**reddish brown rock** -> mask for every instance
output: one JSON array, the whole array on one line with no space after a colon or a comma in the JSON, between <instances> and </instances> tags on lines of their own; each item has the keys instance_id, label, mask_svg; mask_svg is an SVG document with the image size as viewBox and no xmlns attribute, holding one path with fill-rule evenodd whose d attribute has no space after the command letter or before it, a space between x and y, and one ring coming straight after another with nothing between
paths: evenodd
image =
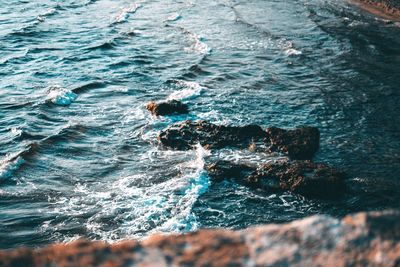
<instances>
[{"instance_id":1,"label":"reddish brown rock","mask_svg":"<svg viewBox=\"0 0 400 267\"><path fill-rule=\"evenodd\" d=\"M153 115L157 116L161 116L179 114L187 114L188 112L188 106L180 101L176 100L172 100L168 101L159 103L154 102L150 102L146 105L146 109L148 109Z\"/></svg>"},{"instance_id":2,"label":"reddish brown rock","mask_svg":"<svg viewBox=\"0 0 400 267\"><path fill-rule=\"evenodd\" d=\"M381 212L360 213L348 216L341 220L325 216L315 216L285 224L272 224L250 228L238 231L224 230L201 230L190 234L174 235L155 235L140 243L136 241L126 241L114 244L109 244L102 242L92 242L82 240L67 244L57 244L39 249L20 248L20 249L0 251L0 266L35 266L40 267L51 266L202 266L320 266L344 267L349 266L380 266L384 267L399 266L400 262L400 211L385 211Z\"/></svg>"},{"instance_id":3,"label":"reddish brown rock","mask_svg":"<svg viewBox=\"0 0 400 267\"><path fill-rule=\"evenodd\" d=\"M305 196L329 198L341 196L345 192L344 180L345 174L330 167L325 164L306 161L279 161L261 165L257 167L244 164L236 164L226 161L220 161L208 166L208 171L209 175L214 181L218 181L231 178L240 183L254 188L272 191L281 190L290 191L301 194Z\"/></svg>"},{"instance_id":4,"label":"reddish brown rock","mask_svg":"<svg viewBox=\"0 0 400 267\"><path fill-rule=\"evenodd\" d=\"M350 2L355 4L359 6L361 8L373 14L383 18L395 21L400 21L400 1L396 0L350 0Z\"/></svg>"}]
</instances>

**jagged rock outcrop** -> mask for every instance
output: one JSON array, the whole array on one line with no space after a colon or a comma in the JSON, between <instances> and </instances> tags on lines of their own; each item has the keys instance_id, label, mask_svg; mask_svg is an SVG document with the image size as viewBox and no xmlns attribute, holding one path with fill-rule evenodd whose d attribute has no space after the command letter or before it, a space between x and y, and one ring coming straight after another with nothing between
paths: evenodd
<instances>
[{"instance_id":1,"label":"jagged rock outcrop","mask_svg":"<svg viewBox=\"0 0 400 267\"><path fill-rule=\"evenodd\" d=\"M233 179L237 182L253 188L271 191L286 190L301 194L305 196L328 198L341 196L345 192L344 173L338 171L325 164L306 161L281 161L264 164L257 167L246 164L237 164L227 161L219 161L207 166L208 173L212 180L217 181L225 179Z\"/></svg>"},{"instance_id":2,"label":"jagged rock outcrop","mask_svg":"<svg viewBox=\"0 0 400 267\"><path fill-rule=\"evenodd\" d=\"M166 147L178 150L185 150L190 149L198 143L207 148L212 149L217 149L225 147L231 147L246 148L259 145L269 150L282 152L286 154L292 159L311 159L319 148L319 140L320 136L318 128L312 127L302 127L292 130L286 130L274 127L263 130L259 125L233 126L216 125L205 121L185 121L170 126L166 129L160 132L158 138L162 145Z\"/></svg>"},{"instance_id":3,"label":"jagged rock outcrop","mask_svg":"<svg viewBox=\"0 0 400 267\"><path fill-rule=\"evenodd\" d=\"M6 251L0 251L0 265L5 267L14 266L104 266L219 266L327 266L339 267L350 266L400 266L400 211L385 211L381 212L360 213L348 216L340 220L326 216L315 216L285 224L273 224L249 228L244 230L237 231L225 230L202 230L193 233L177 235L155 235L141 242L133 240L113 244L80 240L67 244L57 244L36 250L23 248Z\"/></svg>"},{"instance_id":4,"label":"jagged rock outcrop","mask_svg":"<svg viewBox=\"0 0 400 267\"><path fill-rule=\"evenodd\" d=\"M162 116L178 114L187 114L189 109L188 110L188 106L180 101L176 100L172 100L158 103L154 102L150 102L146 105L146 109L150 111L153 115L158 116Z\"/></svg>"}]
</instances>

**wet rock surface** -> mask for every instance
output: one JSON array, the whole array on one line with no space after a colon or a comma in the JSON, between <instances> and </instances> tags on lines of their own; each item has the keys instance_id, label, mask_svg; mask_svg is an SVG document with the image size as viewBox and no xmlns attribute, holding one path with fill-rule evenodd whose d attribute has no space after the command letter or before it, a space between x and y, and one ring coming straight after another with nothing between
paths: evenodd
<instances>
[{"instance_id":1,"label":"wet rock surface","mask_svg":"<svg viewBox=\"0 0 400 267\"><path fill-rule=\"evenodd\" d=\"M245 164L237 164L227 161L218 161L218 162L208 165L207 169L210 177L214 181L220 181L224 179L233 179L239 183L254 188L272 191L283 190L298 193L307 196L329 198L341 196L345 190L345 186L344 182L345 174L334 169L325 164L306 161L283 161L273 162L257 166L252 166Z\"/></svg>"},{"instance_id":2,"label":"wet rock surface","mask_svg":"<svg viewBox=\"0 0 400 267\"><path fill-rule=\"evenodd\" d=\"M245 148L254 142L268 142L268 134L260 127L256 125L249 125L241 127L217 125L204 121L185 121L183 122L172 125L165 130L161 131L158 137L159 141L166 147L178 150L185 150L192 149L195 145L199 143L203 146L210 149L216 149L230 146L235 147Z\"/></svg>"},{"instance_id":3,"label":"wet rock surface","mask_svg":"<svg viewBox=\"0 0 400 267\"><path fill-rule=\"evenodd\" d=\"M320 136L318 128L312 127L302 127L292 130L286 130L274 127L270 127L265 132L259 125L235 126L216 125L205 121L186 121L172 125L160 133L158 138L161 143L168 148L179 150L184 150L191 149L198 143L207 148L212 149L217 149L227 147L232 147L247 148L257 146L263 147L267 150L277 151L286 154L292 159L311 159L319 148L319 140Z\"/></svg>"},{"instance_id":4,"label":"wet rock surface","mask_svg":"<svg viewBox=\"0 0 400 267\"><path fill-rule=\"evenodd\" d=\"M178 114L187 114L189 109L188 110L188 106L180 101L176 100L172 100L158 103L154 102L150 102L146 105L146 109L150 111L153 115L158 116L162 116Z\"/></svg>"},{"instance_id":5,"label":"wet rock surface","mask_svg":"<svg viewBox=\"0 0 400 267\"><path fill-rule=\"evenodd\" d=\"M341 220L326 216L319 215L285 224L270 224L237 231L225 230L201 230L190 234L174 235L155 235L141 242L130 240L112 244L97 241L93 242L81 240L66 244L57 244L39 249L22 248L0 252L0 265L5 267L12 266L336 266L400 266L400 211L385 211L380 212L359 213L347 216Z\"/></svg>"}]
</instances>

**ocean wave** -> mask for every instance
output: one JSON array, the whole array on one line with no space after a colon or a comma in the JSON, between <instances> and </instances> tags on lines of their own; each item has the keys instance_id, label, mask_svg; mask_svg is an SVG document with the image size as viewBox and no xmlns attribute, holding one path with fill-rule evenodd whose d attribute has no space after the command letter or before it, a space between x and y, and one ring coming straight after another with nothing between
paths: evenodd
<instances>
[{"instance_id":1,"label":"ocean wave","mask_svg":"<svg viewBox=\"0 0 400 267\"><path fill-rule=\"evenodd\" d=\"M245 19L241 13L234 7L236 6L224 5L229 8L233 11L233 12L235 16L235 21L253 29L267 37L268 39L273 41L277 43L279 48L288 56L299 55L303 53L299 50L295 48L293 43L285 38L274 34L266 29L255 23L252 23ZM265 46L265 44L262 45Z\"/></svg>"},{"instance_id":2,"label":"ocean wave","mask_svg":"<svg viewBox=\"0 0 400 267\"><path fill-rule=\"evenodd\" d=\"M284 54L288 56L292 56L301 55L302 53L301 51L295 48L293 42L289 41L285 39L281 39L278 43L278 47L282 50Z\"/></svg>"},{"instance_id":3,"label":"ocean wave","mask_svg":"<svg viewBox=\"0 0 400 267\"><path fill-rule=\"evenodd\" d=\"M47 10L43 13L38 15L36 18L39 22L44 22L46 18L53 15L57 13L57 10L55 8L51 8Z\"/></svg>"},{"instance_id":4,"label":"ocean wave","mask_svg":"<svg viewBox=\"0 0 400 267\"><path fill-rule=\"evenodd\" d=\"M112 25L124 22L129 18L129 15L135 13L138 9L142 7L143 6L139 3L135 3L130 6L122 9L116 16L112 21L111 24Z\"/></svg>"},{"instance_id":5,"label":"ocean wave","mask_svg":"<svg viewBox=\"0 0 400 267\"><path fill-rule=\"evenodd\" d=\"M181 19L183 17L178 13L174 13L172 14L165 19L164 22L173 22Z\"/></svg>"},{"instance_id":6,"label":"ocean wave","mask_svg":"<svg viewBox=\"0 0 400 267\"><path fill-rule=\"evenodd\" d=\"M189 33L188 35L191 41L192 41L192 45L190 47L186 48L185 47L185 51L198 53L200 54L207 55L211 53L211 49L205 42L205 38L196 34L188 32Z\"/></svg>"},{"instance_id":7,"label":"ocean wave","mask_svg":"<svg viewBox=\"0 0 400 267\"><path fill-rule=\"evenodd\" d=\"M110 50L114 48L115 48L116 44L114 41L115 40L109 40L96 45L91 46L86 49L91 50Z\"/></svg>"},{"instance_id":8,"label":"ocean wave","mask_svg":"<svg viewBox=\"0 0 400 267\"><path fill-rule=\"evenodd\" d=\"M289 48L289 49L284 50L284 52L287 56L300 55L302 54L302 52L298 50L293 48Z\"/></svg>"},{"instance_id":9,"label":"ocean wave","mask_svg":"<svg viewBox=\"0 0 400 267\"><path fill-rule=\"evenodd\" d=\"M71 91L76 94L83 93L87 91L92 89L103 88L106 86L106 83L105 83L101 81L92 81L94 82L89 82L81 84L78 85L74 87Z\"/></svg>"},{"instance_id":10,"label":"ocean wave","mask_svg":"<svg viewBox=\"0 0 400 267\"><path fill-rule=\"evenodd\" d=\"M77 94L76 94L72 91L61 87L57 85L52 85L54 86L50 86L47 90L48 93L46 98L46 102L50 102L54 104L62 106L66 106L70 105L73 101L75 101L78 96Z\"/></svg>"},{"instance_id":11,"label":"ocean wave","mask_svg":"<svg viewBox=\"0 0 400 267\"><path fill-rule=\"evenodd\" d=\"M16 156L10 155L8 156L7 156L2 160L0 162L0 181L6 179L10 178L15 171L20 168L21 165L25 163L25 160L20 156L14 157Z\"/></svg>"},{"instance_id":12,"label":"ocean wave","mask_svg":"<svg viewBox=\"0 0 400 267\"><path fill-rule=\"evenodd\" d=\"M0 60L0 64L4 64L11 63L11 62L16 60L19 59L26 57L30 51L29 47L28 49L24 49L22 52L14 54L4 58L1 62Z\"/></svg>"},{"instance_id":13,"label":"ocean wave","mask_svg":"<svg viewBox=\"0 0 400 267\"><path fill-rule=\"evenodd\" d=\"M183 190L183 197L178 202L174 211L174 216L160 226L153 230L152 232L185 232L198 230L200 226L196 216L192 213L192 208L199 196L205 193L209 186L210 182L205 170L204 171L205 163L205 158L211 155L210 151L206 150L200 144L196 144L196 159L191 162L186 166L196 171L185 175L185 177L189 182Z\"/></svg>"},{"instance_id":14,"label":"ocean wave","mask_svg":"<svg viewBox=\"0 0 400 267\"><path fill-rule=\"evenodd\" d=\"M17 137L23 136L28 137L33 139L37 139L37 141L29 143L22 149L18 152L11 154L6 155L4 159L0 160L0 180L3 179L10 178L16 170L18 170L31 156L37 152L39 148L45 144L51 143L59 139L59 138L72 133L81 132L84 128L81 124L76 124L68 123L59 129L53 134L48 136L33 135L16 128L11 128L11 132Z\"/></svg>"},{"instance_id":15,"label":"ocean wave","mask_svg":"<svg viewBox=\"0 0 400 267\"><path fill-rule=\"evenodd\" d=\"M0 161L0 180L5 179L12 177L13 173L21 167L25 162L25 161L24 157L28 156L33 153L34 149L37 147L37 143L33 142L28 145L23 149L16 153L6 155L5 158Z\"/></svg>"}]
</instances>

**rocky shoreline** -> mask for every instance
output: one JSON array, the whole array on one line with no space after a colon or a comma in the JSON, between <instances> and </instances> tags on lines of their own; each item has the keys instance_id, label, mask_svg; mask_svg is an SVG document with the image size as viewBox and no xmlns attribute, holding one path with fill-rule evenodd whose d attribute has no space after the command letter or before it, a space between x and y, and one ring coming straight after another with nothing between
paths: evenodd
<instances>
[{"instance_id":1,"label":"rocky shoreline","mask_svg":"<svg viewBox=\"0 0 400 267\"><path fill-rule=\"evenodd\" d=\"M193 233L177 235L154 235L142 241L130 240L112 244L99 241L92 241L80 240L66 244L56 244L37 249L21 248L10 250L0 251L0 266L8 267L15 266L192 266L347 266L400 266L400 211L385 211L378 212L360 213L346 216L341 220L326 216L319 215L285 224L272 224L254 227L238 231L219 229L209 230L204 229Z\"/></svg>"},{"instance_id":2,"label":"rocky shoreline","mask_svg":"<svg viewBox=\"0 0 400 267\"><path fill-rule=\"evenodd\" d=\"M351 3L356 5L365 10L375 15L386 19L400 22L400 1L394 0L350 0Z\"/></svg>"}]
</instances>

